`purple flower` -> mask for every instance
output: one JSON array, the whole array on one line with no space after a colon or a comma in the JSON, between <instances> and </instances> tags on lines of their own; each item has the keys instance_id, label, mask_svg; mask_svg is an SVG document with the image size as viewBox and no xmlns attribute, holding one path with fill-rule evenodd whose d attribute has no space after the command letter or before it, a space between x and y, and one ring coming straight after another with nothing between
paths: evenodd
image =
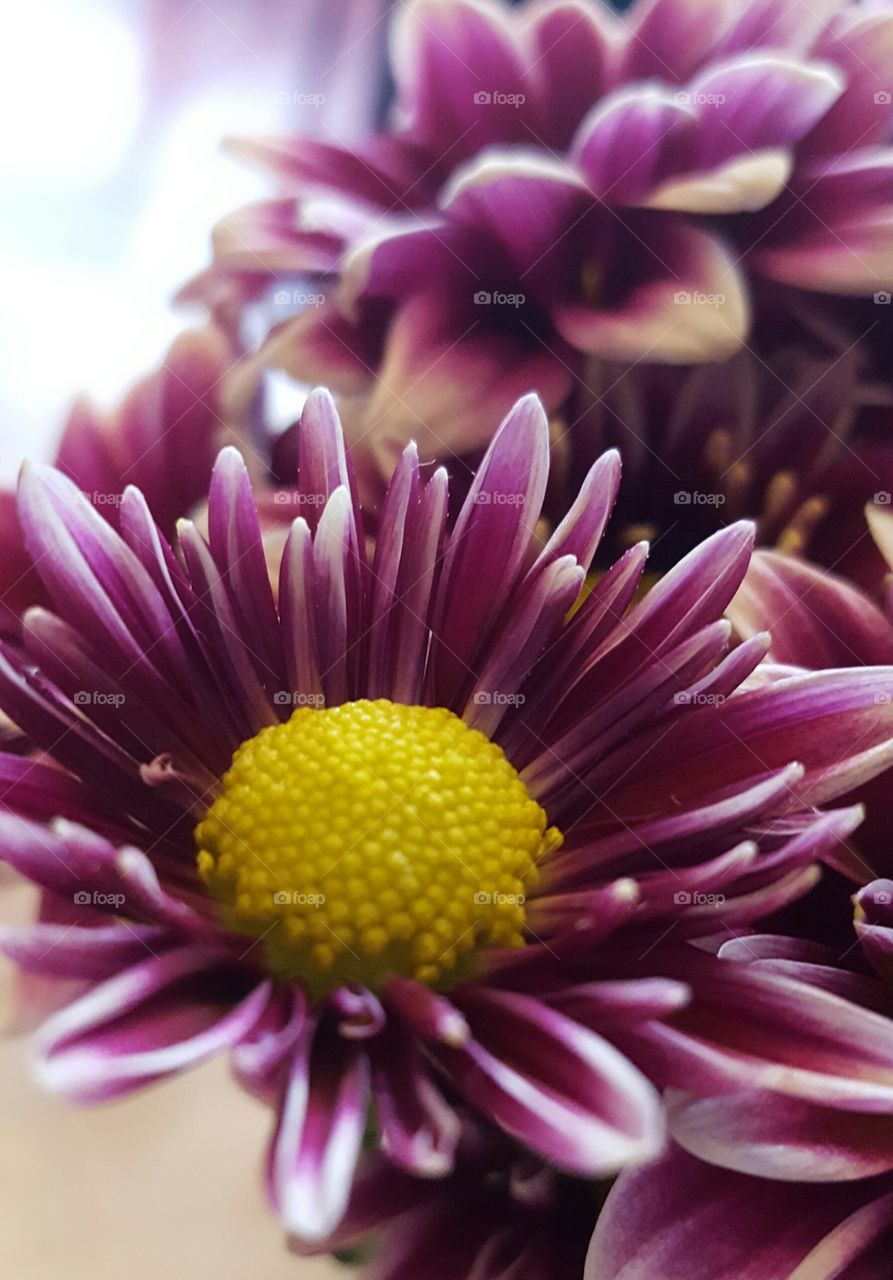
<instances>
[{"instance_id":1,"label":"purple flower","mask_svg":"<svg viewBox=\"0 0 893 1280\"><path fill-rule=\"evenodd\" d=\"M150 503L156 520L168 537L172 535L179 517L189 514L206 493L211 467L225 431L219 402L222 386L233 356L223 337L212 329L190 331L176 339L160 367L134 385L113 415L104 417L80 400L71 411L55 456L55 465L75 482L102 515L116 525L122 491L129 485L137 485ZM24 608L47 601L19 530L14 493L0 489L0 527L4 556L0 573L0 627L15 631Z\"/></svg>"},{"instance_id":2,"label":"purple flower","mask_svg":"<svg viewBox=\"0 0 893 1280\"><path fill-rule=\"evenodd\" d=\"M887 6L738 0L706 6L686 0L652 0L619 17L601 4L567 0L509 8L498 0L410 0L395 19L391 57L397 97L389 129L356 148L302 136L241 142L238 151L273 170L282 184L278 198L237 212L216 229L214 267L190 292L216 301L272 296L277 323L261 357L305 381L326 381L344 395L367 394L361 428L405 441L421 425L458 454L520 393L534 387L552 412L587 385L590 359L687 363L724 359L749 338L752 302L796 303L843 295L870 300L893 285L891 152L893 15ZM859 334L874 324L860 311Z\"/></svg>"},{"instance_id":3,"label":"purple flower","mask_svg":"<svg viewBox=\"0 0 893 1280\"><path fill-rule=\"evenodd\" d=\"M292 1234L315 1241L331 1233L345 1207L372 1100L381 1150L406 1171L436 1178L454 1167L459 1101L560 1170L598 1178L657 1154L663 1141L662 1089L683 1088L699 1099L746 1086L780 1110L817 1096L843 1113L888 1106L893 1094L893 1028L841 996L716 956L716 941L800 896L861 817L859 809L821 807L887 767L893 757L893 707L881 699L892 669L810 673L748 684L767 648L761 635L728 652L730 625L721 618L750 562L751 528L736 524L705 541L637 602L647 548L631 548L581 600L581 590L618 490L619 458L611 452L595 462L565 518L543 546L536 539L548 472L548 420L535 396L520 400L497 433L455 522L447 522L447 474L421 475L413 445L398 463L370 553L334 404L318 391L303 412L294 514L274 595L247 471L235 449L221 452L210 485L207 538L185 521L173 551L137 489L125 491L116 531L62 474L44 467L24 471L18 505L26 544L54 607L26 613L19 644L0 646L0 705L30 740L33 756L0 756L4 803L0 836L5 861L44 890L40 922L3 933L3 949L68 1002L39 1032L36 1068L45 1085L85 1104L117 1097L229 1048L239 1080L276 1108L268 1171L271 1194Z\"/></svg>"}]
</instances>

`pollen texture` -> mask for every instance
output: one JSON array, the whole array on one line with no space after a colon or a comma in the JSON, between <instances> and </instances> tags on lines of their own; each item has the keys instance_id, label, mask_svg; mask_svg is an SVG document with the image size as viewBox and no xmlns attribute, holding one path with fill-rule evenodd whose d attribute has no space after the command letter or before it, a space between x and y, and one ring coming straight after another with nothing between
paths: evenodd
<instances>
[{"instance_id":1,"label":"pollen texture","mask_svg":"<svg viewBox=\"0 0 893 1280\"><path fill-rule=\"evenodd\" d=\"M397 973L441 989L471 973L475 953L484 947L512 947L524 944L525 898L537 882L539 862L562 841L499 746L446 709L362 700L327 709L300 707L286 723L268 727L239 747L211 805L195 829L199 873L230 929L261 939L267 962L277 977L300 980L316 998L349 981L374 989Z\"/></svg>"}]
</instances>

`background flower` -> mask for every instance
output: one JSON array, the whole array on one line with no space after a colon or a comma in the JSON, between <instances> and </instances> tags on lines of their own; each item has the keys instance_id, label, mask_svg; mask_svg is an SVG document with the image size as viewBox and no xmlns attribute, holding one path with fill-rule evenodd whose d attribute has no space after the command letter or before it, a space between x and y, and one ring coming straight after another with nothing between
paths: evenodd
<instances>
[{"instance_id":1,"label":"background flower","mask_svg":"<svg viewBox=\"0 0 893 1280\"><path fill-rule=\"evenodd\" d=\"M261 357L301 379L327 382L346 396L370 393L359 414L362 430L403 440L422 423L445 455L480 442L482 420L499 415L519 392L535 387L551 411L587 390L586 358L686 362L721 359L749 340L752 309L790 327L822 314L826 294L869 299L851 309L850 342L878 324L873 299L893 283L890 162L889 11L837 2L816 10L772 0L755 8L729 0L703 10L672 0L637 5L622 17L595 3L551 3L510 8L497 0L412 0L396 18L391 52L397 97L389 129L353 148L300 136L241 143L238 150L275 171L282 194L236 213L216 230L214 267L190 291L215 303L271 297L275 327ZM318 300L307 307L308 279Z\"/></svg>"}]
</instances>

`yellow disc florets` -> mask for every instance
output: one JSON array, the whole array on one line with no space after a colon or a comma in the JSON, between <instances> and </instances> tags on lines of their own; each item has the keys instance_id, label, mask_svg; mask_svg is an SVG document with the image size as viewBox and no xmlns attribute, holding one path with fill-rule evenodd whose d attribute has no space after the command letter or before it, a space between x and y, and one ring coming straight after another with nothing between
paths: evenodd
<instances>
[{"instance_id":1,"label":"yellow disc florets","mask_svg":"<svg viewBox=\"0 0 893 1280\"><path fill-rule=\"evenodd\" d=\"M447 710L364 700L329 709L299 708L286 723L266 728L240 746L211 806L196 828L199 872L232 929L262 939L270 967L280 976L301 979L317 997L350 980L374 988L393 974L407 975L431 985L445 986L468 973L471 956L479 947L522 945L526 896L537 880L537 863L562 840L499 747Z\"/></svg>"}]
</instances>

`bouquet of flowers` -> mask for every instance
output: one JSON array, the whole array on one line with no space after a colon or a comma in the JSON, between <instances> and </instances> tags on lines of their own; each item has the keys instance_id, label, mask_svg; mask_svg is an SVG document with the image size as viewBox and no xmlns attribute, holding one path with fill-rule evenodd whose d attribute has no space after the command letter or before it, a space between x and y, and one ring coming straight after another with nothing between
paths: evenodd
<instances>
[{"instance_id":1,"label":"bouquet of flowers","mask_svg":"<svg viewBox=\"0 0 893 1280\"><path fill-rule=\"evenodd\" d=\"M594 0L407 0L373 7L351 48L381 92L325 101L316 132L236 139L229 148L266 170L271 193L216 226L210 263L181 290L203 316L112 415L73 410L52 467L31 460L3 500L0 859L40 891L36 922L2 927L0 947L19 966L19 1011L35 1021L34 1070L45 1087L83 1105L123 1098L220 1053L271 1115L265 1187L294 1253L330 1253L377 1280L890 1280L893 1231L893 595L893 4L882 0L638 0L623 13ZM272 389L286 379L300 405L277 423ZM314 26L319 63L338 60Z\"/></svg>"}]
</instances>

